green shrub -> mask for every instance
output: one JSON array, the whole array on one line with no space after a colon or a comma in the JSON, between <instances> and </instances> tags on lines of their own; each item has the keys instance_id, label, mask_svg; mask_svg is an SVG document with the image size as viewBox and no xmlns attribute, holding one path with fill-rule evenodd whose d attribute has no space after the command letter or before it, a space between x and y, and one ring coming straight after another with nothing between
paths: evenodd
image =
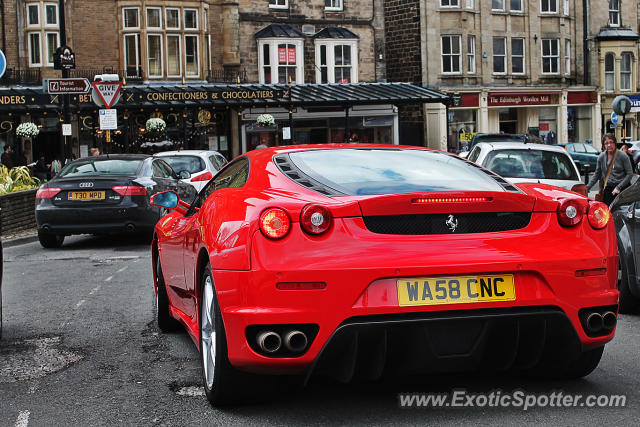
<instances>
[{"instance_id":1,"label":"green shrub","mask_svg":"<svg viewBox=\"0 0 640 427\"><path fill-rule=\"evenodd\" d=\"M4 194L19 191L26 190L39 187L41 185L41 181L37 178L31 176L29 170L26 166L15 167L10 170L5 166L0 164L0 194Z\"/></svg>"}]
</instances>

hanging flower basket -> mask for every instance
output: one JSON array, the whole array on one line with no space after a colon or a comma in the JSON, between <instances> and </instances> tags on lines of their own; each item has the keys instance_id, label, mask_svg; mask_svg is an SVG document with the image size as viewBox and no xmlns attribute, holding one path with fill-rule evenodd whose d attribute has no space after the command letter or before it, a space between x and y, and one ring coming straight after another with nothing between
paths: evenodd
<instances>
[{"instance_id":1,"label":"hanging flower basket","mask_svg":"<svg viewBox=\"0 0 640 427\"><path fill-rule=\"evenodd\" d=\"M272 126L275 124L275 120L273 116L270 114L262 114L256 118L256 125L265 127Z\"/></svg>"},{"instance_id":2,"label":"hanging flower basket","mask_svg":"<svg viewBox=\"0 0 640 427\"><path fill-rule=\"evenodd\" d=\"M166 128L166 123L163 119L157 118L152 118L148 120L147 119L146 126L147 131L154 132L164 132Z\"/></svg>"},{"instance_id":3,"label":"hanging flower basket","mask_svg":"<svg viewBox=\"0 0 640 427\"><path fill-rule=\"evenodd\" d=\"M36 137L39 133L39 129L34 123L29 122L23 123L18 126L16 130L16 136L21 137L28 138L32 138Z\"/></svg>"}]
</instances>

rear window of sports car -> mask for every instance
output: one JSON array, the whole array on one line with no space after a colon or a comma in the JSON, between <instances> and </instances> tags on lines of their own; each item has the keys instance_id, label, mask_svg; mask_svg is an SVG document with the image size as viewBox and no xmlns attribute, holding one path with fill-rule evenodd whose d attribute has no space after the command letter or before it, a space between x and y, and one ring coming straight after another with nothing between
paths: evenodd
<instances>
[{"instance_id":1,"label":"rear window of sports car","mask_svg":"<svg viewBox=\"0 0 640 427\"><path fill-rule=\"evenodd\" d=\"M322 184L349 195L374 195L432 191L506 191L492 177L478 168L461 159L438 151L394 149L334 149L294 152L289 154L291 160L299 170Z\"/></svg>"},{"instance_id":2,"label":"rear window of sports car","mask_svg":"<svg viewBox=\"0 0 640 427\"><path fill-rule=\"evenodd\" d=\"M133 159L115 159L93 160L88 159L86 160L81 160L71 163L61 170L59 176L64 177L95 175L119 175L134 176L141 164L143 160Z\"/></svg>"}]
</instances>

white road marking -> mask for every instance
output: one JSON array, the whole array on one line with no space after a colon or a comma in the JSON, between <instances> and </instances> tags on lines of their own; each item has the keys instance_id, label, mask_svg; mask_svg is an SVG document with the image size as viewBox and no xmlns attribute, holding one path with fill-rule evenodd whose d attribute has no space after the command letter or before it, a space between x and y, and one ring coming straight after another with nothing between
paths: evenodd
<instances>
[{"instance_id":1,"label":"white road marking","mask_svg":"<svg viewBox=\"0 0 640 427\"><path fill-rule=\"evenodd\" d=\"M101 286L102 285L99 285L97 286L93 289L92 290L89 294L92 295L98 291L100 290Z\"/></svg>"},{"instance_id":2,"label":"white road marking","mask_svg":"<svg viewBox=\"0 0 640 427\"><path fill-rule=\"evenodd\" d=\"M120 273L127 269L128 267L129 266L125 266L123 267L116 272Z\"/></svg>"},{"instance_id":3,"label":"white road marking","mask_svg":"<svg viewBox=\"0 0 640 427\"><path fill-rule=\"evenodd\" d=\"M15 427L25 427L27 426L29 421L30 411L26 410L20 412L16 420Z\"/></svg>"},{"instance_id":4,"label":"white road marking","mask_svg":"<svg viewBox=\"0 0 640 427\"><path fill-rule=\"evenodd\" d=\"M201 396L205 396L205 392L203 387L199 386L186 386L188 387L183 387L176 391L176 394L182 396L192 397Z\"/></svg>"},{"instance_id":5,"label":"white road marking","mask_svg":"<svg viewBox=\"0 0 640 427\"><path fill-rule=\"evenodd\" d=\"M106 282L110 282L113 278L113 276L110 276L106 278L105 281Z\"/></svg>"},{"instance_id":6,"label":"white road marking","mask_svg":"<svg viewBox=\"0 0 640 427\"><path fill-rule=\"evenodd\" d=\"M76 305L76 308L78 308L87 301L83 300L80 300Z\"/></svg>"}]
</instances>

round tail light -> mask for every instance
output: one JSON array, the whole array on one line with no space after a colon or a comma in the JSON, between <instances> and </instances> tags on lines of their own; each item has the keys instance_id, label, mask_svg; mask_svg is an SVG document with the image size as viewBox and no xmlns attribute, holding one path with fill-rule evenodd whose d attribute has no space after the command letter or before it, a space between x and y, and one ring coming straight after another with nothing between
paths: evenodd
<instances>
[{"instance_id":1,"label":"round tail light","mask_svg":"<svg viewBox=\"0 0 640 427\"><path fill-rule=\"evenodd\" d=\"M611 214L609 209L606 204L599 202L592 202L589 207L588 216L588 220L591 226L596 229L602 229L607 225L611 218Z\"/></svg>"},{"instance_id":2,"label":"round tail light","mask_svg":"<svg viewBox=\"0 0 640 427\"><path fill-rule=\"evenodd\" d=\"M564 199L560 204L558 208L557 214L559 223L564 226L574 226L580 223L584 215L586 210L584 204L580 200L576 199Z\"/></svg>"},{"instance_id":3,"label":"round tail light","mask_svg":"<svg viewBox=\"0 0 640 427\"><path fill-rule=\"evenodd\" d=\"M273 239L279 239L285 237L289 230L291 225L290 219L287 213L283 210L279 208L269 208L262 213L260 217L260 229L266 237Z\"/></svg>"},{"instance_id":4,"label":"round tail light","mask_svg":"<svg viewBox=\"0 0 640 427\"><path fill-rule=\"evenodd\" d=\"M331 225L332 221L332 215L328 208L318 205L309 205L302 208L300 219L301 226L304 231L310 234L316 235L321 234L327 231Z\"/></svg>"}]
</instances>

